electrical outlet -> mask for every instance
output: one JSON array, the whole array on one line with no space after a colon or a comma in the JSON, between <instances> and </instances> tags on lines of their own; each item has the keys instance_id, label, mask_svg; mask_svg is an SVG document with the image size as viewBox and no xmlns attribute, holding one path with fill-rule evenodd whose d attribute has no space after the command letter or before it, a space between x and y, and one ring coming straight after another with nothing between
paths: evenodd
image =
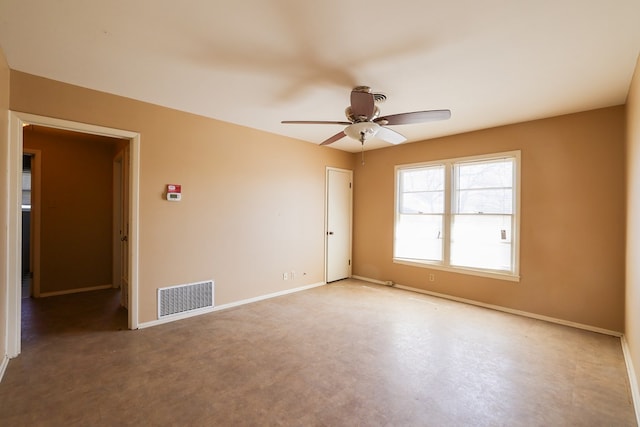
<instances>
[{"instance_id":1,"label":"electrical outlet","mask_svg":"<svg viewBox=\"0 0 640 427\"><path fill-rule=\"evenodd\" d=\"M295 280L295 274L296 274L294 270L292 270L290 274L290 276L291 280Z\"/></svg>"},{"instance_id":2,"label":"electrical outlet","mask_svg":"<svg viewBox=\"0 0 640 427\"><path fill-rule=\"evenodd\" d=\"M284 273L283 274L283 280L286 280L284 281L288 280L288 273L286 272Z\"/></svg>"},{"instance_id":3,"label":"electrical outlet","mask_svg":"<svg viewBox=\"0 0 640 427\"><path fill-rule=\"evenodd\" d=\"M435 274L431 273L429 275L429 280L430 282L434 282L435 280Z\"/></svg>"}]
</instances>

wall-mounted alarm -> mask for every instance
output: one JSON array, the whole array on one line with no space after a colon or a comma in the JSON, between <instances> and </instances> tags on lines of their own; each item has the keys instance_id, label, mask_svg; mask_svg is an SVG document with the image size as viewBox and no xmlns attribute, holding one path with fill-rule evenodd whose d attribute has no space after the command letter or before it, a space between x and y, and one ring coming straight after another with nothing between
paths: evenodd
<instances>
[{"instance_id":1,"label":"wall-mounted alarm","mask_svg":"<svg viewBox=\"0 0 640 427\"><path fill-rule=\"evenodd\" d=\"M181 185L177 184L167 184L166 191L166 200L171 201L180 201L181 199Z\"/></svg>"}]
</instances>

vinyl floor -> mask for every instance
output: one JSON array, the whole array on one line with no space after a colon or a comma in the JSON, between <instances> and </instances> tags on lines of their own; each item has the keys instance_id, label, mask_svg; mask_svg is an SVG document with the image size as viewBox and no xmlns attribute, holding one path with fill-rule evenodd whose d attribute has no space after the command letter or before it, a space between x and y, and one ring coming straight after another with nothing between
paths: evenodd
<instances>
[{"instance_id":1,"label":"vinyl floor","mask_svg":"<svg viewBox=\"0 0 640 427\"><path fill-rule=\"evenodd\" d=\"M23 298L23 354L10 361L0 386L0 426L560 426L636 426L620 339L613 337L353 280L346 280L309 290L136 331L126 330L126 312L118 306L119 294L115 289L39 299Z\"/></svg>"}]
</instances>

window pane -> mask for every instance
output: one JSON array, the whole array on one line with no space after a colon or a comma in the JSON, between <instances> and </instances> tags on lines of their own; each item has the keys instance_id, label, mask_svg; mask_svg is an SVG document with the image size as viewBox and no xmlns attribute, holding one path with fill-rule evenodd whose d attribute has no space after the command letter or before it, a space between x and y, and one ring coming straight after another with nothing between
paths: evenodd
<instances>
[{"instance_id":1,"label":"window pane","mask_svg":"<svg viewBox=\"0 0 640 427\"><path fill-rule=\"evenodd\" d=\"M454 200L454 213L488 213L511 214L513 210L513 162L510 158L480 162L454 164L455 181Z\"/></svg>"},{"instance_id":2,"label":"window pane","mask_svg":"<svg viewBox=\"0 0 640 427\"><path fill-rule=\"evenodd\" d=\"M22 176L22 206L31 206L31 187L32 183L31 176L31 171L24 171L23 169Z\"/></svg>"},{"instance_id":3,"label":"window pane","mask_svg":"<svg viewBox=\"0 0 640 427\"><path fill-rule=\"evenodd\" d=\"M511 188L503 189L482 189L462 190L458 191L456 199L457 203L456 209L456 213L488 213L511 214L513 210L513 202L512 195L513 193Z\"/></svg>"},{"instance_id":4,"label":"window pane","mask_svg":"<svg viewBox=\"0 0 640 427\"><path fill-rule=\"evenodd\" d=\"M444 213L444 165L437 165L423 168L406 169L400 172L400 186L399 190L400 200L400 213Z\"/></svg>"},{"instance_id":5,"label":"window pane","mask_svg":"<svg viewBox=\"0 0 640 427\"><path fill-rule=\"evenodd\" d=\"M463 163L459 163L455 165L455 171L457 179L457 185L458 189L495 188L512 187L513 179L513 159L500 159L483 162Z\"/></svg>"},{"instance_id":6,"label":"window pane","mask_svg":"<svg viewBox=\"0 0 640 427\"><path fill-rule=\"evenodd\" d=\"M402 170L400 175L401 189L402 192L431 191L444 191L444 165L438 165L429 167Z\"/></svg>"},{"instance_id":7,"label":"window pane","mask_svg":"<svg viewBox=\"0 0 640 427\"><path fill-rule=\"evenodd\" d=\"M400 212L405 214L410 213L436 213L440 214L444 212L444 194L441 190L436 192L424 192L402 193L401 205Z\"/></svg>"},{"instance_id":8,"label":"window pane","mask_svg":"<svg viewBox=\"0 0 640 427\"><path fill-rule=\"evenodd\" d=\"M435 261L442 261L443 245L442 245L443 215L399 215L395 233L394 257L398 258L428 260Z\"/></svg>"},{"instance_id":9,"label":"window pane","mask_svg":"<svg viewBox=\"0 0 640 427\"><path fill-rule=\"evenodd\" d=\"M512 265L511 247L512 243L512 217L508 215L454 215L452 219L451 242L451 252L450 257L451 265L466 267L511 271Z\"/></svg>"}]
</instances>

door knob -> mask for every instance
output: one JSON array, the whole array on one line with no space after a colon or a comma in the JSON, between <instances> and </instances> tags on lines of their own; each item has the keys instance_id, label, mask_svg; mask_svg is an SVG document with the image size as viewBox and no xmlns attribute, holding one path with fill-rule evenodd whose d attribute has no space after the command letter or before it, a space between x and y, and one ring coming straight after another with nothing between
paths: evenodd
<instances>
[{"instance_id":1,"label":"door knob","mask_svg":"<svg viewBox=\"0 0 640 427\"><path fill-rule=\"evenodd\" d=\"M326 233L329 235L333 235L335 233L331 231L330 231Z\"/></svg>"}]
</instances>

